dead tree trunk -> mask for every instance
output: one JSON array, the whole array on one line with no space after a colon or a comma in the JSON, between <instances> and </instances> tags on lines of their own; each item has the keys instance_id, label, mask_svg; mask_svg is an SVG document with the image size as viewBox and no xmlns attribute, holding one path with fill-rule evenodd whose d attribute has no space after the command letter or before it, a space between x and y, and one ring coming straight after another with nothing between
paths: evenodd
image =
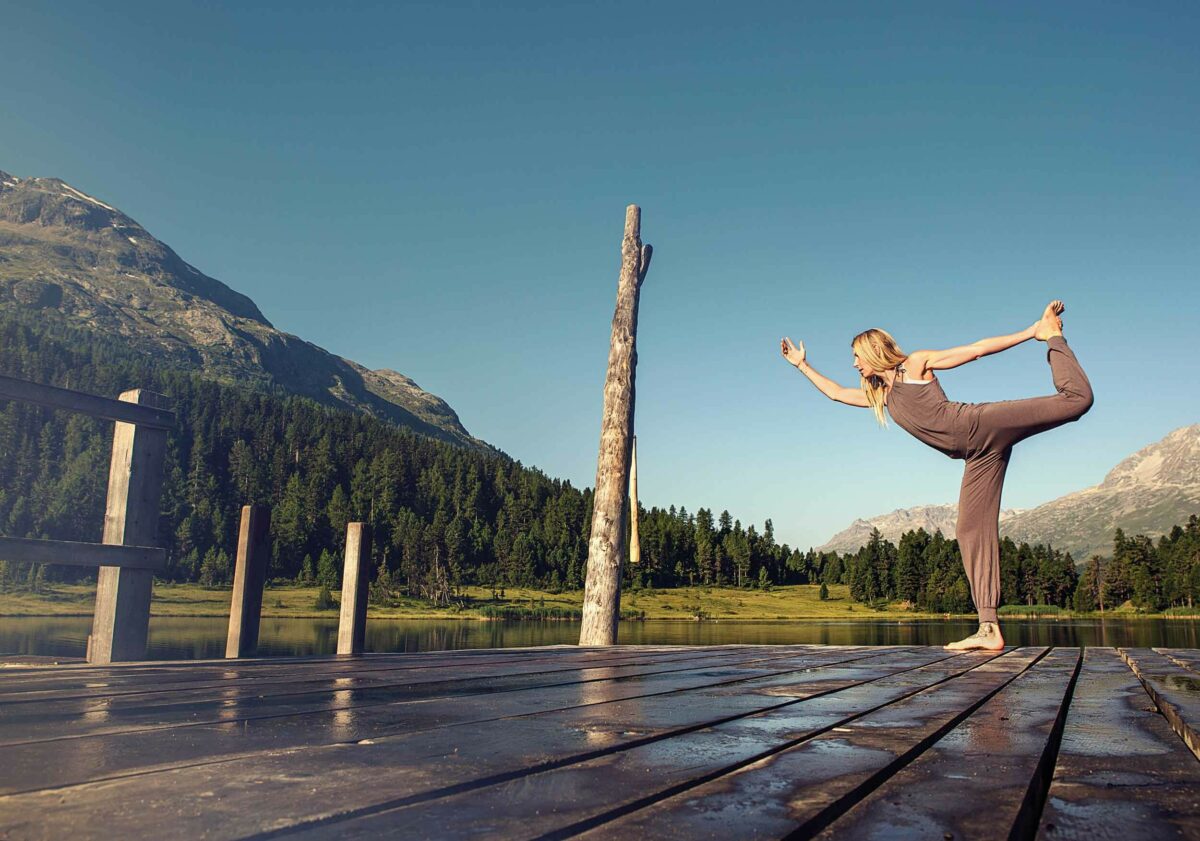
<instances>
[{"instance_id":1,"label":"dead tree trunk","mask_svg":"<svg viewBox=\"0 0 1200 841\"><path fill-rule=\"evenodd\" d=\"M616 308L612 323L610 350L604 392L604 406L583 606L580 645L611 645L616 643L619 608L620 565L624 550L624 504L628 488L634 413L634 379L636 364L636 335L639 294L652 254L651 246L642 244L640 236L640 207L629 205L626 214Z\"/></svg>"}]
</instances>

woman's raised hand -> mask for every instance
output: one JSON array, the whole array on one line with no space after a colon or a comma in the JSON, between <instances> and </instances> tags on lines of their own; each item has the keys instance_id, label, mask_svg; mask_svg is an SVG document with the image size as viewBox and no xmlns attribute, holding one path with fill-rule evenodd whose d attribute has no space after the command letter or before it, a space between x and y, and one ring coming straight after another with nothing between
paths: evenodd
<instances>
[{"instance_id":1,"label":"woman's raised hand","mask_svg":"<svg viewBox=\"0 0 1200 841\"><path fill-rule=\"evenodd\" d=\"M798 366L806 360L806 353L802 340L797 347L789 338L785 337L781 340L781 351L783 356L788 362L794 366Z\"/></svg>"}]
</instances>

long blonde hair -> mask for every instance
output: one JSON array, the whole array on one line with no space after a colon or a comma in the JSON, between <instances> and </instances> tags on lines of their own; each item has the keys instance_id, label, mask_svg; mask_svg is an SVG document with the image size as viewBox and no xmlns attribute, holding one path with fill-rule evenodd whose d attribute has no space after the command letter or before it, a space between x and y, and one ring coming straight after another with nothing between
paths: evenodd
<instances>
[{"instance_id":1,"label":"long blonde hair","mask_svg":"<svg viewBox=\"0 0 1200 841\"><path fill-rule=\"evenodd\" d=\"M883 371L896 367L907 358L891 335L880 328L871 328L854 337L851 347L861 360L874 370ZM860 377L860 384L874 413L879 424L886 428L887 422L884 411L885 382L882 377L876 375L869 377Z\"/></svg>"}]
</instances>

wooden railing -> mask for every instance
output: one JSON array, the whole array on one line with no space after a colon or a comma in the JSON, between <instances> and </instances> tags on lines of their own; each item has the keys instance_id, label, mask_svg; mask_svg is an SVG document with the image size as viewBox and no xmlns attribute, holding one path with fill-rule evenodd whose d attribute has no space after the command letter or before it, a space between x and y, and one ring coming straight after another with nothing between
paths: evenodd
<instances>
[{"instance_id":1,"label":"wooden railing","mask_svg":"<svg viewBox=\"0 0 1200 841\"><path fill-rule=\"evenodd\" d=\"M97 664L145 659L153 572L165 569L167 553L159 544L158 526L167 434L176 422L167 397L141 389L126 391L117 400L0 375L0 397L116 421L102 543L0 537L0 558L13 562L99 567L93 629L88 638L86 661ZM225 657L238 658L254 653L257 648L262 600L269 556L269 508L249 504L242 509ZM361 654L364 647L369 574L370 535L363 523L348 523L337 654Z\"/></svg>"},{"instance_id":2,"label":"wooden railing","mask_svg":"<svg viewBox=\"0 0 1200 841\"><path fill-rule=\"evenodd\" d=\"M0 558L17 562L99 567L92 633L88 636L87 661L94 664L145 659L153 571L166 568L166 551L159 546L158 524L168 430L175 426L169 398L143 389L128 390L115 399L0 376L0 399L8 399L115 420L102 544L0 537Z\"/></svg>"}]
</instances>

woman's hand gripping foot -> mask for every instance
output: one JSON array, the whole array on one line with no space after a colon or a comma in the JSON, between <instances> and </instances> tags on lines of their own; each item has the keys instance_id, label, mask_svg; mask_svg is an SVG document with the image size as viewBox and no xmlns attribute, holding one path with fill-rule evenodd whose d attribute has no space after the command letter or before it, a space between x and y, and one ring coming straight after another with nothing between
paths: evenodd
<instances>
[{"instance_id":1,"label":"woman's hand gripping foot","mask_svg":"<svg viewBox=\"0 0 1200 841\"><path fill-rule=\"evenodd\" d=\"M1061 300L1054 300L1048 304L1039 322L1034 327L1034 338L1039 341L1046 341L1053 336L1062 336L1062 321L1059 316L1066 310Z\"/></svg>"},{"instance_id":2,"label":"woman's hand gripping foot","mask_svg":"<svg viewBox=\"0 0 1200 841\"><path fill-rule=\"evenodd\" d=\"M978 631L974 634L960 641L949 643L944 646L944 650L961 651L977 650L998 651L1004 648L1005 644L997 622L981 622Z\"/></svg>"}]
</instances>

